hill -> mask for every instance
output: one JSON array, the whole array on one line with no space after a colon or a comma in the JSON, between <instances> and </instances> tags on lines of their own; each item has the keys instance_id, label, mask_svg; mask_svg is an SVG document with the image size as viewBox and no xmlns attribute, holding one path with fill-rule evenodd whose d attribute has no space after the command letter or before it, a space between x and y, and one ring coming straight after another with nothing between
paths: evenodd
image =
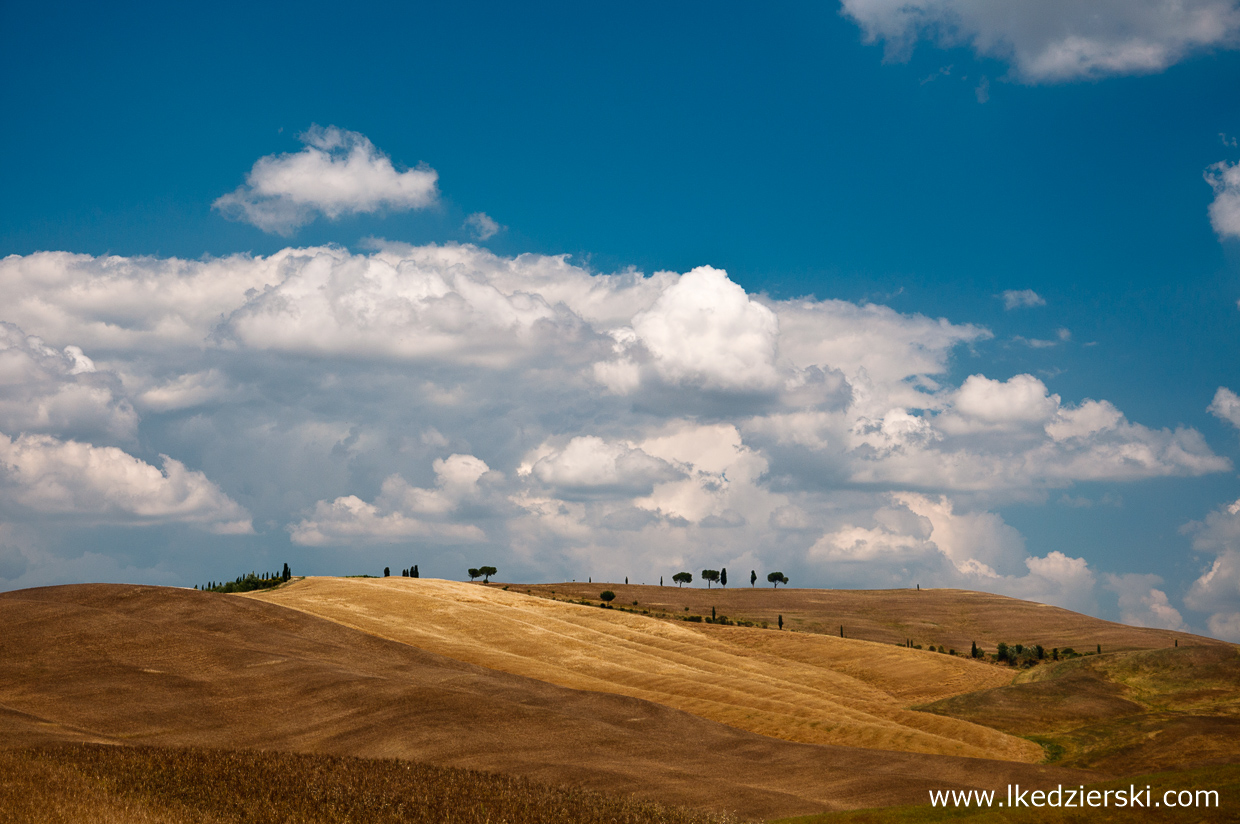
<instances>
[{"instance_id":1,"label":"hill","mask_svg":"<svg viewBox=\"0 0 1240 824\"><path fill-rule=\"evenodd\" d=\"M747 732L647 701L606 693L575 690L458 661L252 598L165 588L113 585L82 585L0 593L0 748L14 748L57 741L277 751L411 760L438 766L476 769L557 784L763 818L820 811L922 802L928 789L1087 781L1091 774L1024 763L792 743Z\"/></svg>"},{"instance_id":2,"label":"hill","mask_svg":"<svg viewBox=\"0 0 1240 824\"><path fill-rule=\"evenodd\" d=\"M1114 653L1054 663L1023 672L1008 686L949 698L927 704L925 710L988 725L1010 733L1042 740L1050 746L1056 763L1098 769L1117 775L1240 762L1240 650L1226 646L1183 647Z\"/></svg>"},{"instance_id":3,"label":"hill","mask_svg":"<svg viewBox=\"0 0 1240 824\"><path fill-rule=\"evenodd\" d=\"M616 602L627 604L634 600L653 613L710 615L711 609L735 619L774 625L782 614L787 630L837 636L842 624L847 637L902 646L906 640L927 647L933 644L967 652L974 641L987 652L994 652L999 642L1044 646L1046 650L1069 647L1082 651L1093 650L1100 644L1105 652L1169 648L1178 640L1181 645L1231 647L1219 640L1167 630L1133 627L1042 604L989 593L950 589L894 590L836 590L752 587L745 585L713 588L611 584L561 583L511 587L530 594L555 599L596 599L603 588L616 592Z\"/></svg>"},{"instance_id":4,"label":"hill","mask_svg":"<svg viewBox=\"0 0 1240 824\"><path fill-rule=\"evenodd\" d=\"M642 698L739 728L792 741L1038 762L1045 754L1035 743L964 720L908 710L908 706L1011 683L1013 672L959 657L853 640L740 627L662 621L632 613L549 600L502 589L440 580L389 577L380 579L310 578L245 597L287 606L370 633L459 660L564 686Z\"/></svg>"}]
</instances>

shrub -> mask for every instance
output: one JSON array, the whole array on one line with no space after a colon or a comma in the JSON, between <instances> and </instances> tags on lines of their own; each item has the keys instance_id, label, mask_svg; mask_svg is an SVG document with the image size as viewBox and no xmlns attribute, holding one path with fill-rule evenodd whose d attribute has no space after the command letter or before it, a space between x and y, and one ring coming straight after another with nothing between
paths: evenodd
<instances>
[{"instance_id":1,"label":"shrub","mask_svg":"<svg viewBox=\"0 0 1240 824\"><path fill-rule=\"evenodd\" d=\"M614 600L616 596L614 592L609 590L604 590L606 591L601 592L599 597L603 601L609 603Z\"/></svg>"}]
</instances>

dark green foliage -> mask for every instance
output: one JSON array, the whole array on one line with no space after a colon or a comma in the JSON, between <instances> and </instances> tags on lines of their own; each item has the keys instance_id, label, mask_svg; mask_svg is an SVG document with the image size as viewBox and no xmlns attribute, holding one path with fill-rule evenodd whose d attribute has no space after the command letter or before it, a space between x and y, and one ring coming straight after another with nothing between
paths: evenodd
<instances>
[{"instance_id":1,"label":"dark green foliage","mask_svg":"<svg viewBox=\"0 0 1240 824\"><path fill-rule=\"evenodd\" d=\"M1045 660L1045 651L1042 645L1036 645L1035 648L1036 656L1038 660Z\"/></svg>"},{"instance_id":2,"label":"dark green foliage","mask_svg":"<svg viewBox=\"0 0 1240 824\"><path fill-rule=\"evenodd\" d=\"M411 573L411 577L416 578L420 577L419 576L418 564L415 564L412 569Z\"/></svg>"},{"instance_id":3,"label":"dark green foliage","mask_svg":"<svg viewBox=\"0 0 1240 824\"><path fill-rule=\"evenodd\" d=\"M977 646L975 641L973 640L971 650L970 657L975 659L979 657L979 650Z\"/></svg>"},{"instance_id":4,"label":"dark green foliage","mask_svg":"<svg viewBox=\"0 0 1240 824\"><path fill-rule=\"evenodd\" d=\"M1008 645L1004 642L999 642L997 647L996 660L1000 662L1006 662L1009 657L1009 650Z\"/></svg>"},{"instance_id":5,"label":"dark green foliage","mask_svg":"<svg viewBox=\"0 0 1240 824\"><path fill-rule=\"evenodd\" d=\"M751 575L750 579L751 583L751 589L755 584L757 579L757 575L755 570L751 570Z\"/></svg>"},{"instance_id":6,"label":"dark green foliage","mask_svg":"<svg viewBox=\"0 0 1240 824\"><path fill-rule=\"evenodd\" d=\"M614 592L609 590L604 590L606 591L601 592L599 597L603 601L609 603L614 600L616 596Z\"/></svg>"},{"instance_id":7,"label":"dark green foliage","mask_svg":"<svg viewBox=\"0 0 1240 824\"><path fill-rule=\"evenodd\" d=\"M783 627L783 621L782 614L778 615L778 626L781 631Z\"/></svg>"},{"instance_id":8,"label":"dark green foliage","mask_svg":"<svg viewBox=\"0 0 1240 824\"><path fill-rule=\"evenodd\" d=\"M385 567L383 571L383 577L390 577L390 569L389 567Z\"/></svg>"},{"instance_id":9,"label":"dark green foliage","mask_svg":"<svg viewBox=\"0 0 1240 824\"><path fill-rule=\"evenodd\" d=\"M481 577L481 571L476 568L471 568L467 570L467 573L471 582L475 580L477 577Z\"/></svg>"},{"instance_id":10,"label":"dark green foliage","mask_svg":"<svg viewBox=\"0 0 1240 824\"><path fill-rule=\"evenodd\" d=\"M287 580L281 576L261 576L252 572L245 576L240 576L231 582L221 583L212 582L209 586L202 587L204 591L224 593L240 593L275 587Z\"/></svg>"},{"instance_id":11,"label":"dark green foliage","mask_svg":"<svg viewBox=\"0 0 1240 824\"><path fill-rule=\"evenodd\" d=\"M284 562L282 577L285 582L289 581L291 578L291 570L288 564Z\"/></svg>"},{"instance_id":12,"label":"dark green foliage","mask_svg":"<svg viewBox=\"0 0 1240 824\"><path fill-rule=\"evenodd\" d=\"M1097 654L1101 654L1102 652L1101 646L1099 642L1096 650Z\"/></svg>"},{"instance_id":13,"label":"dark green foliage","mask_svg":"<svg viewBox=\"0 0 1240 824\"><path fill-rule=\"evenodd\" d=\"M674 581L678 583L678 587L686 583L690 583L693 580L693 576L687 572L679 572L672 576Z\"/></svg>"},{"instance_id":14,"label":"dark green foliage","mask_svg":"<svg viewBox=\"0 0 1240 824\"><path fill-rule=\"evenodd\" d=\"M701 575L702 579L707 581L709 590L711 582L718 582L719 578L719 571L715 570L703 569Z\"/></svg>"},{"instance_id":15,"label":"dark green foliage","mask_svg":"<svg viewBox=\"0 0 1240 824\"><path fill-rule=\"evenodd\" d=\"M789 580L782 572L773 572L768 574L767 578L768 582L772 583L774 588L777 588L779 583L788 584Z\"/></svg>"},{"instance_id":16,"label":"dark green foliage","mask_svg":"<svg viewBox=\"0 0 1240 824\"><path fill-rule=\"evenodd\" d=\"M479 574L484 578L484 583L489 583L489 577L497 574L497 569L492 566L483 566L478 569Z\"/></svg>"},{"instance_id":17,"label":"dark green foliage","mask_svg":"<svg viewBox=\"0 0 1240 824\"><path fill-rule=\"evenodd\" d=\"M719 582L723 586L727 586L727 574L726 567L721 569Z\"/></svg>"}]
</instances>

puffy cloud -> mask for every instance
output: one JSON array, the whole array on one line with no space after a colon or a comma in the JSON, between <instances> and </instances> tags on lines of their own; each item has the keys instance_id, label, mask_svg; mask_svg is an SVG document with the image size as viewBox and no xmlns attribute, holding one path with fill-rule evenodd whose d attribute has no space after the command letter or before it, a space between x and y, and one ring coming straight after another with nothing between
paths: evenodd
<instances>
[{"instance_id":1,"label":"puffy cloud","mask_svg":"<svg viewBox=\"0 0 1240 824\"><path fill-rule=\"evenodd\" d=\"M1240 238L1240 163L1229 164L1225 162L1219 162L1209 167L1205 173L1205 178L1214 191L1215 197L1208 209L1211 224L1220 239Z\"/></svg>"},{"instance_id":2,"label":"puffy cloud","mask_svg":"<svg viewBox=\"0 0 1240 824\"><path fill-rule=\"evenodd\" d=\"M647 454L640 449L621 443L608 442L596 436L580 436L571 439L563 449L556 449L545 444L517 470L520 475L529 475L557 490L561 496L569 496L626 493L632 495L649 495L655 484L684 477L685 473L666 461Z\"/></svg>"},{"instance_id":3,"label":"puffy cloud","mask_svg":"<svg viewBox=\"0 0 1240 824\"><path fill-rule=\"evenodd\" d=\"M594 273L562 256L502 256L470 244L414 246L381 242L362 255L339 248L285 249L273 255L187 261L46 254L0 259L0 287L13 297L4 310L23 327L9 347L21 352L19 383L37 388L16 397L12 414L33 415L40 398L80 384L108 388L96 409L137 423L137 443L200 467L271 532L283 524L295 543L375 553L384 545L417 539L432 560L459 552L453 545L482 544L516 574L532 577L606 575L651 581L669 566L785 570L807 584L969 586L1076 606L1092 604L1092 572L1084 561L1044 550L1029 557L1020 535L991 510L1010 500L1032 501L1082 480L1119 480L1204 473L1229 467L1193 430L1152 430L1133 423L1104 399L1069 403L1031 375L949 379L954 351L991 337L986 329L869 304L749 295L722 271ZM85 441L51 417L44 432L62 443ZM23 524L71 520L26 505ZM142 519L99 504L95 520ZM168 479L181 464L164 463Z\"/></svg>"},{"instance_id":4,"label":"puffy cloud","mask_svg":"<svg viewBox=\"0 0 1240 824\"><path fill-rule=\"evenodd\" d=\"M243 534L253 532L248 513L222 491L201 472L188 470L182 463L164 455L162 471L117 448L63 440L44 435L27 435L12 439L0 433L0 478L10 500L36 512L80 517L89 522L138 526L162 523L188 523L222 534Z\"/></svg>"},{"instance_id":5,"label":"puffy cloud","mask_svg":"<svg viewBox=\"0 0 1240 824\"><path fill-rule=\"evenodd\" d=\"M1180 612L1171 604L1165 592L1157 587L1163 583L1162 578L1156 575L1130 573L1122 575L1109 574L1105 576L1106 586L1119 595L1120 621L1133 626L1151 627L1181 631L1189 630Z\"/></svg>"},{"instance_id":6,"label":"puffy cloud","mask_svg":"<svg viewBox=\"0 0 1240 824\"><path fill-rule=\"evenodd\" d=\"M331 220L347 214L372 213L383 209L406 210L425 208L437 200L437 172L424 166L398 173L391 161L360 133L329 127L313 126L299 138L306 145L300 152L267 156L259 159L248 174L244 185L215 201L214 207L228 218L249 223L265 231L288 235L320 214Z\"/></svg>"},{"instance_id":7,"label":"puffy cloud","mask_svg":"<svg viewBox=\"0 0 1240 824\"><path fill-rule=\"evenodd\" d=\"M1191 54L1205 49L1234 47L1240 34L1240 13L1234 0L1009 0L1000 4L986 0L842 0L843 13L860 25L868 42L885 40L888 58L903 59L919 39L929 39L944 47L968 43L978 55L1009 61L1019 79L1028 83L1044 83L1162 71Z\"/></svg>"},{"instance_id":8,"label":"puffy cloud","mask_svg":"<svg viewBox=\"0 0 1240 824\"><path fill-rule=\"evenodd\" d=\"M264 259L241 255L198 261L115 256L97 257L59 252L43 252L25 256L11 255L0 260L0 291L7 296L2 318L59 347L77 345L88 351L145 351L166 354L169 347L199 347L220 318L245 303L247 291L254 295L268 283L278 283L288 260L306 254L303 250L288 250Z\"/></svg>"},{"instance_id":9,"label":"puffy cloud","mask_svg":"<svg viewBox=\"0 0 1240 824\"><path fill-rule=\"evenodd\" d=\"M1003 428L1045 423L1054 415L1059 405L1059 396L1049 396L1046 386L1038 379L1026 374L1017 375L1006 381L991 380L979 373L968 377L957 392L954 401L954 410L964 418L982 425Z\"/></svg>"},{"instance_id":10,"label":"puffy cloud","mask_svg":"<svg viewBox=\"0 0 1240 824\"><path fill-rule=\"evenodd\" d=\"M27 335L16 325L0 322L0 430L11 432L96 434L126 440L134 436L139 419L125 397L116 376L100 372L79 347L70 345L58 350L48 346L39 338Z\"/></svg>"},{"instance_id":11,"label":"puffy cloud","mask_svg":"<svg viewBox=\"0 0 1240 824\"><path fill-rule=\"evenodd\" d=\"M373 504L351 495L317 503L311 516L288 527L294 543L310 546L396 543L418 538L446 544L479 542L487 539L483 530L473 523L456 523L444 518L479 494L479 482L490 470L486 463L472 455L454 454L445 459L438 459L432 464L437 479L435 488L415 488L398 475L392 475L384 481L379 495Z\"/></svg>"},{"instance_id":12,"label":"puffy cloud","mask_svg":"<svg viewBox=\"0 0 1240 824\"><path fill-rule=\"evenodd\" d=\"M1235 427L1240 428L1240 396L1225 387L1219 387L1207 411Z\"/></svg>"},{"instance_id":13,"label":"puffy cloud","mask_svg":"<svg viewBox=\"0 0 1240 824\"><path fill-rule=\"evenodd\" d=\"M1045 306L1047 301L1030 288L1022 290L1006 290L999 295L1003 299L1005 310L1012 310L1018 308Z\"/></svg>"},{"instance_id":14,"label":"puffy cloud","mask_svg":"<svg viewBox=\"0 0 1240 824\"><path fill-rule=\"evenodd\" d=\"M1083 611L1097 610L1095 592L1097 580L1086 560L1052 550L1045 556L1026 556L1023 537L997 514L986 512L959 512L951 499L899 492L888 496L887 505L874 510L867 524L848 522L821 536L807 551L808 559L824 566L836 580L847 582L876 581L887 586L929 585L980 589Z\"/></svg>"},{"instance_id":15,"label":"puffy cloud","mask_svg":"<svg viewBox=\"0 0 1240 824\"><path fill-rule=\"evenodd\" d=\"M505 228L484 212L477 212L469 215L465 221L465 226L477 240L485 241L497 234Z\"/></svg>"},{"instance_id":16,"label":"puffy cloud","mask_svg":"<svg viewBox=\"0 0 1240 824\"><path fill-rule=\"evenodd\" d=\"M661 294L653 306L632 318L632 335L616 334L616 342L621 345L640 342L649 355L653 369L664 381L696 385L706 389L741 391L766 391L774 388L778 379L775 364L779 323L774 311L751 298L723 272L709 267L699 267L682 276Z\"/></svg>"},{"instance_id":17,"label":"puffy cloud","mask_svg":"<svg viewBox=\"0 0 1240 824\"><path fill-rule=\"evenodd\" d=\"M1212 634L1227 640L1240 642L1240 500L1223 506L1208 514L1204 522L1193 522L1185 526L1184 531L1192 535L1192 548L1202 554L1215 556L1209 566L1192 585L1185 599L1185 605L1194 610L1209 614L1207 624Z\"/></svg>"}]
</instances>

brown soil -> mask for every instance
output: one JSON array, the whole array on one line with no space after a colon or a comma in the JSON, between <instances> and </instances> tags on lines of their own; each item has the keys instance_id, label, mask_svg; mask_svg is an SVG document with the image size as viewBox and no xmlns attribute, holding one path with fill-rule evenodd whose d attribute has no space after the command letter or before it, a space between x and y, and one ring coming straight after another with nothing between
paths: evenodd
<instances>
[{"instance_id":1,"label":"brown soil","mask_svg":"<svg viewBox=\"0 0 1240 824\"><path fill-rule=\"evenodd\" d=\"M1012 762L801 744L756 735L636 698L570 689L461 662L258 600L175 589L116 585L83 585L0 593L0 747L19 747L51 740L268 750L404 759L494 772L754 817L921 802L929 789L1082 782L1091 774Z\"/></svg>"}]
</instances>

